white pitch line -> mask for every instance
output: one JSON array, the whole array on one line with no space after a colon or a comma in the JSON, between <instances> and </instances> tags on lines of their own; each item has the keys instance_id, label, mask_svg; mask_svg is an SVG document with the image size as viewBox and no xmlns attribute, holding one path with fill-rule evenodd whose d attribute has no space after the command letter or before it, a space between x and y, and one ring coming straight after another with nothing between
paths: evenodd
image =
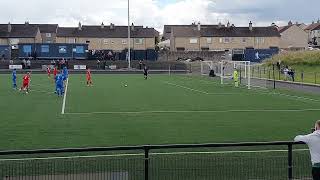
<instances>
[{"instance_id":1,"label":"white pitch line","mask_svg":"<svg viewBox=\"0 0 320 180\"><path fill-rule=\"evenodd\" d=\"M68 84L69 78L67 78L66 86L64 94L63 102L62 107L61 114L65 114L66 99L67 95L68 88Z\"/></svg>"},{"instance_id":2,"label":"white pitch line","mask_svg":"<svg viewBox=\"0 0 320 180\"><path fill-rule=\"evenodd\" d=\"M37 158L31 158L11 159L0 159L0 162L9 161L24 161L43 160L47 160L66 159L72 159L87 158L91 158L110 157L121 157L140 156L144 156L144 153L139 153L131 154L133 153L129 154L118 154L102 155L82 156L75 156L61 157L57 157ZM242 153L240 154L249 153L264 153L283 152L288 152L288 150L257 150L255 151L245 150L243 151L223 151L203 152L178 152L158 153L150 153L150 155L189 155L196 154L194 155L205 154L233 154ZM297 149L292 151L297 152L309 151L308 149Z\"/></svg>"},{"instance_id":3,"label":"white pitch line","mask_svg":"<svg viewBox=\"0 0 320 180\"><path fill-rule=\"evenodd\" d=\"M259 90L255 90L254 88L254 91L261 94L276 95L282 96L290 98L294 98L294 100L305 100L317 102L320 102L320 100L316 99L309 98L307 97L292 95L282 93L274 92L263 92ZM201 80L201 79L197 81L203 82L207 84L213 84L217 85L217 83L211 81L205 80ZM257 87L265 90L269 90L267 88L259 86L255 86L251 85L253 87ZM192 79L191 77L190 79Z\"/></svg>"},{"instance_id":4,"label":"white pitch line","mask_svg":"<svg viewBox=\"0 0 320 180\"><path fill-rule=\"evenodd\" d=\"M183 111L122 111L116 112L118 111L110 112L74 112L64 113L67 115L85 115L104 114L156 114L175 113L228 113L232 112L236 113L251 112L305 112L320 111L320 109L259 109L244 109L242 110L211 110L213 111L207 110L203 110L195 111L197 110Z\"/></svg>"},{"instance_id":5,"label":"white pitch line","mask_svg":"<svg viewBox=\"0 0 320 180\"><path fill-rule=\"evenodd\" d=\"M164 82L164 83L170 85L185 89L196 92L202 93L208 95L233 95L237 94L237 95L241 93L211 93L204 91L196 89L191 88L184 86L173 83L172 83L165 81Z\"/></svg>"}]
</instances>

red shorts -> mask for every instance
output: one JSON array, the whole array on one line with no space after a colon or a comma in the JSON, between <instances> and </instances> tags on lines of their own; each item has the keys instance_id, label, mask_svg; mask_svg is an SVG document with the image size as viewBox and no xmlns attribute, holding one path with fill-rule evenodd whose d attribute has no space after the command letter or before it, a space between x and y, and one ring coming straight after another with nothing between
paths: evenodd
<instances>
[{"instance_id":1,"label":"red shorts","mask_svg":"<svg viewBox=\"0 0 320 180\"><path fill-rule=\"evenodd\" d=\"M29 83L26 83L24 82L22 87L24 88L28 88L29 87Z\"/></svg>"}]
</instances>

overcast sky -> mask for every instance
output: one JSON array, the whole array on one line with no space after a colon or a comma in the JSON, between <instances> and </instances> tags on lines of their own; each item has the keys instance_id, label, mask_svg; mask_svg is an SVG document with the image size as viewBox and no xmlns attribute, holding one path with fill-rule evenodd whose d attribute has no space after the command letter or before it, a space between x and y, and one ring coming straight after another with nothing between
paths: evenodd
<instances>
[{"instance_id":1,"label":"overcast sky","mask_svg":"<svg viewBox=\"0 0 320 180\"><path fill-rule=\"evenodd\" d=\"M152 27L162 30L164 24L189 24L200 21L203 24L216 24L220 21L224 23L229 21L237 26L246 26L251 19L256 26L270 25L273 22L282 25L286 24L289 20L309 23L320 18L320 0L131 0L131 15L132 21L136 24ZM111 23L125 25L127 22L127 0L26 0L3 0L1 3L0 18L0 23L22 23L28 20L31 23L57 23L61 26L77 26L78 22L91 25L104 23L107 24Z\"/></svg>"}]
</instances>

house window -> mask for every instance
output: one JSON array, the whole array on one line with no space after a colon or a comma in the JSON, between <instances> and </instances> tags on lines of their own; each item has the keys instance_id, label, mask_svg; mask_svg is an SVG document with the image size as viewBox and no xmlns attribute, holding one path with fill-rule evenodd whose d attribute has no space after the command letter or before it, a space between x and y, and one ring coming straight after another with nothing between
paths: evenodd
<instances>
[{"instance_id":1,"label":"house window","mask_svg":"<svg viewBox=\"0 0 320 180\"><path fill-rule=\"evenodd\" d=\"M49 38L53 37L52 36L51 33L46 33L46 37Z\"/></svg>"},{"instance_id":2,"label":"house window","mask_svg":"<svg viewBox=\"0 0 320 180\"><path fill-rule=\"evenodd\" d=\"M229 43L233 40L229 37L225 37L224 39L224 43Z\"/></svg>"},{"instance_id":3,"label":"house window","mask_svg":"<svg viewBox=\"0 0 320 180\"><path fill-rule=\"evenodd\" d=\"M122 39L122 44L127 44L127 40L126 39Z\"/></svg>"},{"instance_id":4,"label":"house window","mask_svg":"<svg viewBox=\"0 0 320 180\"><path fill-rule=\"evenodd\" d=\"M247 42L247 38L242 38L242 43L246 43Z\"/></svg>"},{"instance_id":5,"label":"house window","mask_svg":"<svg viewBox=\"0 0 320 180\"><path fill-rule=\"evenodd\" d=\"M91 42L88 40L86 40L86 44L89 44Z\"/></svg>"},{"instance_id":6,"label":"house window","mask_svg":"<svg viewBox=\"0 0 320 180\"><path fill-rule=\"evenodd\" d=\"M209 51L209 47L201 47L201 50L204 51Z\"/></svg>"},{"instance_id":7,"label":"house window","mask_svg":"<svg viewBox=\"0 0 320 180\"><path fill-rule=\"evenodd\" d=\"M190 38L189 42L191 43L189 44L197 44L198 42L198 38Z\"/></svg>"},{"instance_id":8,"label":"house window","mask_svg":"<svg viewBox=\"0 0 320 180\"><path fill-rule=\"evenodd\" d=\"M207 38L207 44L211 44L212 42L212 38Z\"/></svg>"},{"instance_id":9,"label":"house window","mask_svg":"<svg viewBox=\"0 0 320 180\"><path fill-rule=\"evenodd\" d=\"M222 43L223 43L223 38L219 38L219 42Z\"/></svg>"},{"instance_id":10,"label":"house window","mask_svg":"<svg viewBox=\"0 0 320 180\"><path fill-rule=\"evenodd\" d=\"M69 40L68 38L68 43L75 43L76 41L76 39L74 38L70 38Z\"/></svg>"},{"instance_id":11,"label":"house window","mask_svg":"<svg viewBox=\"0 0 320 180\"><path fill-rule=\"evenodd\" d=\"M41 45L41 52L44 53L49 53L49 45Z\"/></svg>"},{"instance_id":12,"label":"house window","mask_svg":"<svg viewBox=\"0 0 320 180\"><path fill-rule=\"evenodd\" d=\"M59 52L60 54L64 54L67 53L67 47L65 46L59 46Z\"/></svg>"},{"instance_id":13,"label":"house window","mask_svg":"<svg viewBox=\"0 0 320 180\"><path fill-rule=\"evenodd\" d=\"M183 47L177 47L177 49L176 47L177 51L185 51L185 48Z\"/></svg>"},{"instance_id":14,"label":"house window","mask_svg":"<svg viewBox=\"0 0 320 180\"><path fill-rule=\"evenodd\" d=\"M264 44L265 40L264 37L257 37L256 39L256 43L259 44Z\"/></svg>"},{"instance_id":15,"label":"house window","mask_svg":"<svg viewBox=\"0 0 320 180\"><path fill-rule=\"evenodd\" d=\"M31 45L24 45L23 48L23 52L26 53L31 53L32 49Z\"/></svg>"},{"instance_id":16,"label":"house window","mask_svg":"<svg viewBox=\"0 0 320 180\"><path fill-rule=\"evenodd\" d=\"M109 44L109 40L108 39L104 39L103 42L105 44Z\"/></svg>"},{"instance_id":17,"label":"house window","mask_svg":"<svg viewBox=\"0 0 320 180\"><path fill-rule=\"evenodd\" d=\"M142 38L136 38L135 40L135 44L143 44L143 40L145 39Z\"/></svg>"},{"instance_id":18,"label":"house window","mask_svg":"<svg viewBox=\"0 0 320 180\"><path fill-rule=\"evenodd\" d=\"M85 53L84 52L84 47L82 46L76 46L76 53L81 54Z\"/></svg>"},{"instance_id":19,"label":"house window","mask_svg":"<svg viewBox=\"0 0 320 180\"><path fill-rule=\"evenodd\" d=\"M52 43L52 41L51 40L47 40L47 41L44 42L46 43Z\"/></svg>"}]
</instances>

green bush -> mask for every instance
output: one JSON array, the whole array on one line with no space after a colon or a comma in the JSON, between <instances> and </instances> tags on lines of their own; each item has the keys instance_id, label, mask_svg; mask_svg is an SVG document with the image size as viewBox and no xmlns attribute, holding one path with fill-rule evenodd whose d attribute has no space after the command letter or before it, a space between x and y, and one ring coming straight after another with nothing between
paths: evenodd
<instances>
[{"instance_id":1,"label":"green bush","mask_svg":"<svg viewBox=\"0 0 320 180\"><path fill-rule=\"evenodd\" d=\"M272 65L273 63L277 63L280 59L281 63L281 64L290 65L307 65L311 66L316 65L320 65L320 51L300 51L296 52L291 52L283 53L276 55L271 58L265 60L264 63L268 65Z\"/></svg>"}]
</instances>

